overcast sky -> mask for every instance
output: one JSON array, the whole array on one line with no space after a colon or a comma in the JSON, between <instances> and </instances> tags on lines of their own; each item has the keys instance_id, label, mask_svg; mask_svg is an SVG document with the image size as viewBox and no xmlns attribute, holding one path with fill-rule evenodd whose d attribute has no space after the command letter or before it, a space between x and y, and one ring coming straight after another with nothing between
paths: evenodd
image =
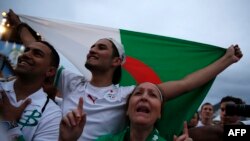
<instances>
[{"instance_id":1,"label":"overcast sky","mask_svg":"<svg viewBox=\"0 0 250 141\"><path fill-rule=\"evenodd\" d=\"M150 33L210 44L226 48L232 44L239 44L244 54L243 59L229 68L218 76L205 101L214 104L218 102L224 95L231 95L242 98L250 105L250 48L250 0L184 0L128 0L124 1L114 0L33 0L0 0L0 11L8 11L9 8L13 9L16 13L33 16L47 18L64 20L83 23L105 26L110 27Z\"/></svg>"}]
</instances>

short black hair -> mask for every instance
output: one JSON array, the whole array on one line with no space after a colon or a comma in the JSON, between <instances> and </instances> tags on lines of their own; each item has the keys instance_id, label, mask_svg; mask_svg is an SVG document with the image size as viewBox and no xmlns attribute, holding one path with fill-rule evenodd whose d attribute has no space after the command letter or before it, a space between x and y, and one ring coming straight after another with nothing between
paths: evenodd
<instances>
[{"instance_id":1,"label":"short black hair","mask_svg":"<svg viewBox=\"0 0 250 141\"><path fill-rule=\"evenodd\" d=\"M201 108L201 112L203 108L203 107L207 105L211 105L213 108L213 105L211 103L207 102L203 104Z\"/></svg>"},{"instance_id":2,"label":"short black hair","mask_svg":"<svg viewBox=\"0 0 250 141\"><path fill-rule=\"evenodd\" d=\"M227 97L223 97L220 102L220 104L224 102L228 102L232 101L236 104L244 104L243 100L242 99L231 96L225 96Z\"/></svg>"},{"instance_id":3,"label":"short black hair","mask_svg":"<svg viewBox=\"0 0 250 141\"><path fill-rule=\"evenodd\" d=\"M59 67L60 59L59 54L58 53L52 45L46 41L45 41L40 40L36 41L46 45L51 51L51 65L57 68Z\"/></svg>"}]
</instances>

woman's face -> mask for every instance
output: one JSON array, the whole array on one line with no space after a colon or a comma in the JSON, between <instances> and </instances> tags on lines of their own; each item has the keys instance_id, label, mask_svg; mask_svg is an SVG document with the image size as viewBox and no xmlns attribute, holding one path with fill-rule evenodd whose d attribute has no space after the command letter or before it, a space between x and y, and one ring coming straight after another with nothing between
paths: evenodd
<instances>
[{"instance_id":1,"label":"woman's face","mask_svg":"<svg viewBox=\"0 0 250 141\"><path fill-rule=\"evenodd\" d=\"M161 95L159 90L156 86L156 85L151 83L145 82L147 83L143 83L137 86L131 96L128 107L127 114L129 116L130 122L131 124L150 125L154 125L155 121L161 117L161 103L162 103L161 99Z\"/></svg>"}]
</instances>

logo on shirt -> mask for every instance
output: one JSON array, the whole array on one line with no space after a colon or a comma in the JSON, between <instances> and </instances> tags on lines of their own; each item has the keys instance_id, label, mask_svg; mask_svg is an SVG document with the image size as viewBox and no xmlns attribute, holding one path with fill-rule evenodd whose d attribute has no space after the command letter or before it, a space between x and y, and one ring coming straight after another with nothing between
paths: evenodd
<instances>
[{"instance_id":1,"label":"logo on shirt","mask_svg":"<svg viewBox=\"0 0 250 141\"><path fill-rule=\"evenodd\" d=\"M89 94L87 94L87 96L95 105L95 101L97 100L97 97L92 96Z\"/></svg>"},{"instance_id":2,"label":"logo on shirt","mask_svg":"<svg viewBox=\"0 0 250 141\"><path fill-rule=\"evenodd\" d=\"M27 110L25 111L24 112L22 118L19 120L18 124L22 126L21 129L22 131L23 127L28 126L36 126L38 124L38 120L40 119L42 114L36 110Z\"/></svg>"},{"instance_id":3,"label":"logo on shirt","mask_svg":"<svg viewBox=\"0 0 250 141\"><path fill-rule=\"evenodd\" d=\"M112 102L116 101L117 99L117 92L113 91L115 90L110 90L109 92L104 95L104 97L107 101Z\"/></svg>"}]
</instances>

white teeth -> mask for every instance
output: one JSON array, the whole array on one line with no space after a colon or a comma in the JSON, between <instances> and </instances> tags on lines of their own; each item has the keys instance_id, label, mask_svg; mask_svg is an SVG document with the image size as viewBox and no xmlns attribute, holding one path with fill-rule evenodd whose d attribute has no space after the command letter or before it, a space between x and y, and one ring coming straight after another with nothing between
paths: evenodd
<instances>
[{"instance_id":1,"label":"white teeth","mask_svg":"<svg viewBox=\"0 0 250 141\"><path fill-rule=\"evenodd\" d=\"M90 57L88 58L90 59L97 59L97 57L92 56Z\"/></svg>"},{"instance_id":2,"label":"white teeth","mask_svg":"<svg viewBox=\"0 0 250 141\"><path fill-rule=\"evenodd\" d=\"M30 65L28 63L24 61L20 61L20 64L25 65Z\"/></svg>"}]
</instances>

